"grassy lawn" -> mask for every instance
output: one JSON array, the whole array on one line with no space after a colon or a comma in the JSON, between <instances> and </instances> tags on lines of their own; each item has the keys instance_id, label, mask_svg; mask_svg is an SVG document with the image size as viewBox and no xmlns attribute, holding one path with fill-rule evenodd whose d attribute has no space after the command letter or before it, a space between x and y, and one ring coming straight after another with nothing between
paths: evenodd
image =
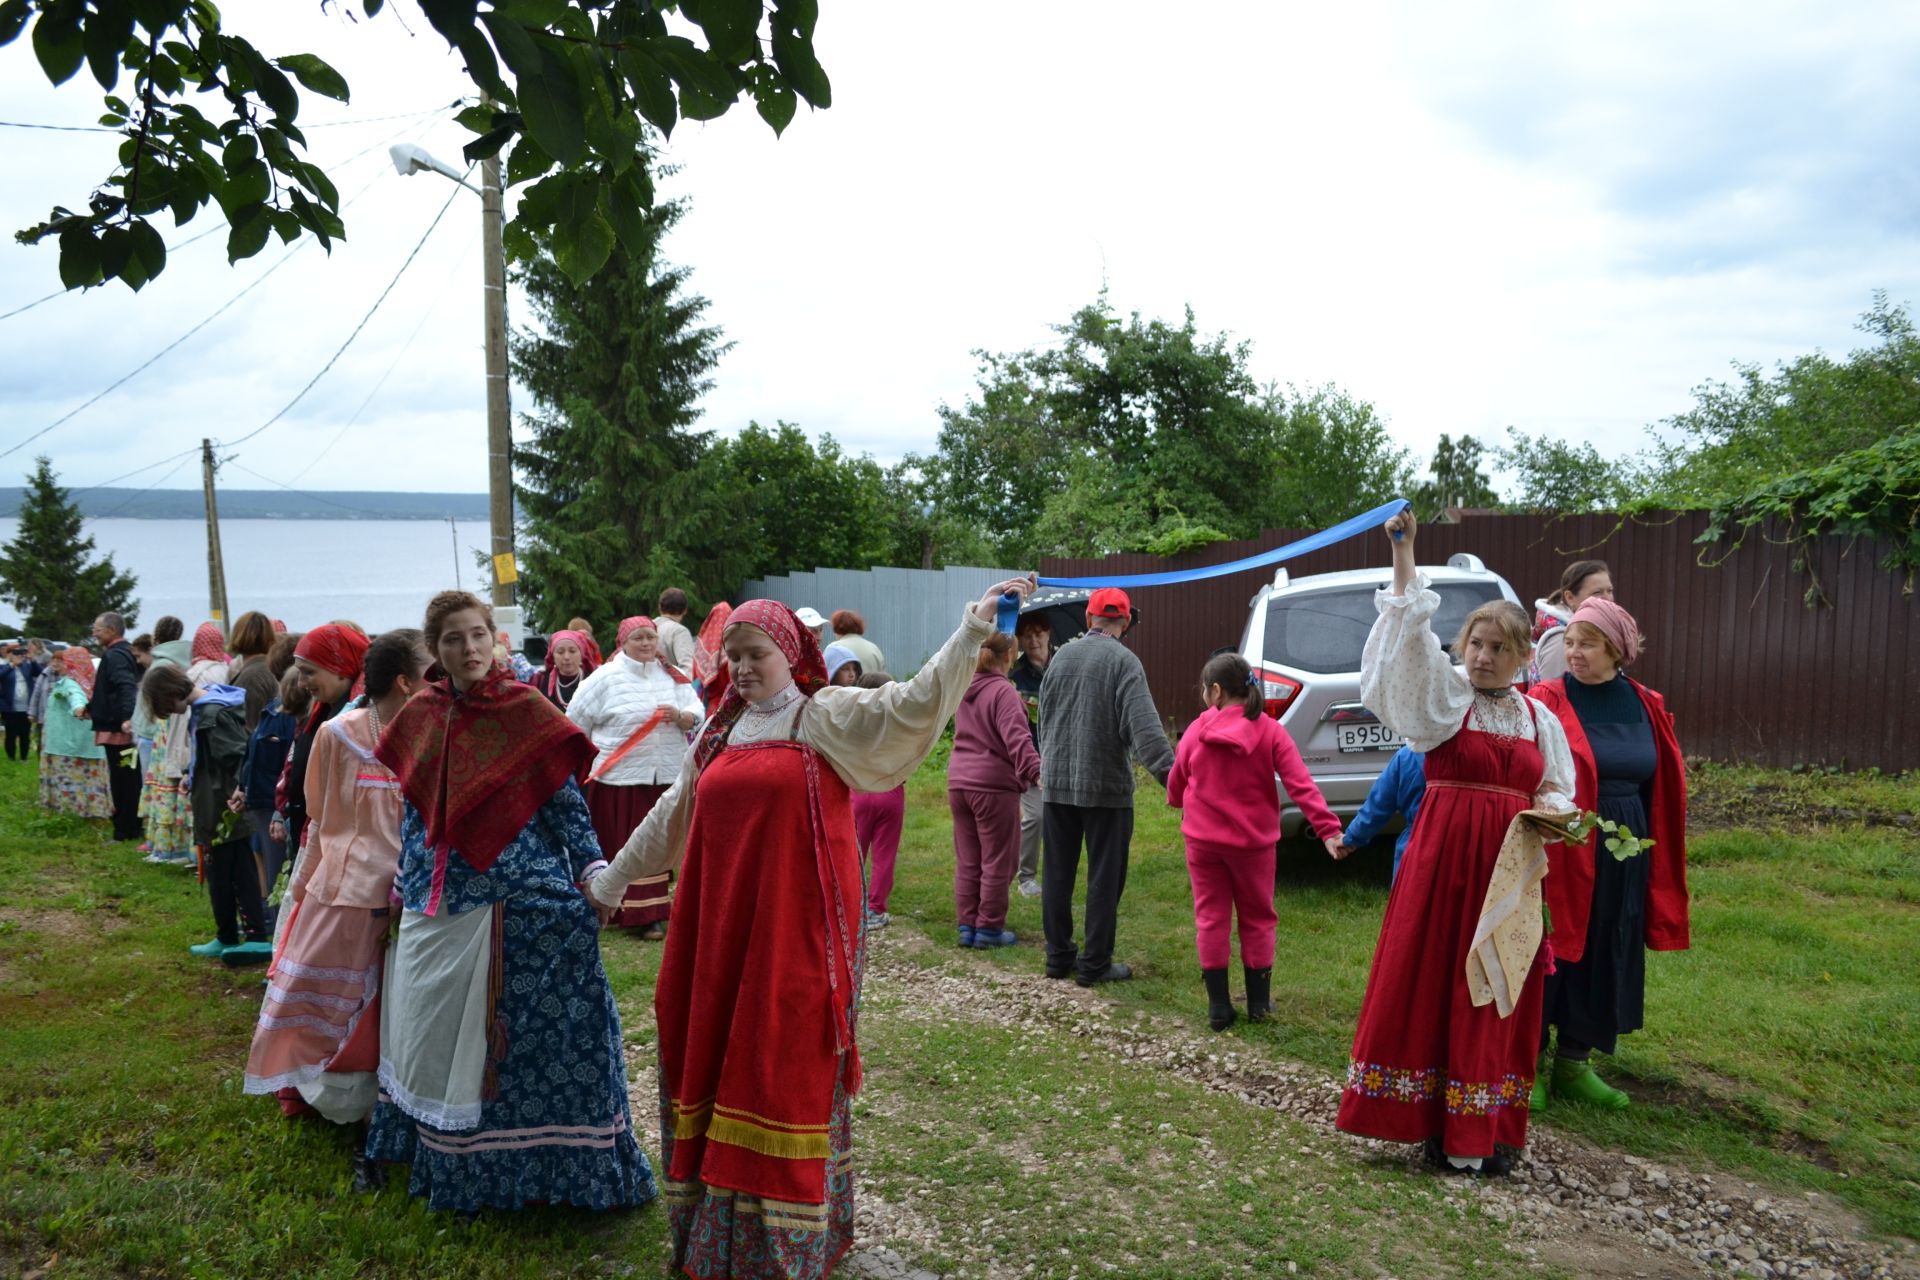
<instances>
[{"instance_id":1,"label":"grassy lawn","mask_svg":"<svg viewBox=\"0 0 1920 1280\"><path fill-rule=\"evenodd\" d=\"M549 1209L461 1221L408 1199L399 1179L374 1197L350 1190L351 1133L311 1119L286 1122L270 1100L242 1095L239 1080L260 996L260 970L232 972L185 952L211 932L204 893L189 872L142 865L128 849L103 843L99 825L45 816L33 806L30 769L0 767L0 1276L46 1277L458 1277L462 1280L662 1274L665 1218L658 1206L610 1216ZM869 1071L855 1132L862 1202L911 1223L888 1247L947 1274L1194 1276L1484 1273L1488 1258L1527 1270L1516 1231L1461 1200L1458 1184L1356 1162L1295 1121L1113 1054L1059 1029L998 1025L908 993L911 972L944 972L961 957L897 934L881 943L860 1026ZM602 944L621 1005L637 1092L651 1090L651 986L660 948L620 935ZM933 907L940 858L922 786L904 896ZM1183 1011L1191 992L1171 961L1129 995ZM657 1154L651 1097L634 1108L644 1147ZM1128 899L1142 905L1179 887L1170 881ZM1365 916L1366 889L1355 894L1354 923Z\"/></svg>"},{"instance_id":2,"label":"grassy lawn","mask_svg":"<svg viewBox=\"0 0 1920 1280\"><path fill-rule=\"evenodd\" d=\"M1619 1057L1599 1064L1637 1099L1624 1115L1557 1106L1544 1120L1616 1150L1838 1195L1881 1233L1920 1237L1920 1232L1920 980L1920 834L1908 824L1920 804L1920 780L1702 767L1690 846L1694 949L1650 956L1646 1030L1621 1040ZM1279 949L1273 976L1277 1023L1227 1032L1242 1047L1343 1072L1386 895L1391 848L1384 842L1336 866L1316 845L1290 844L1281 859ZM1205 1007L1194 954L1191 903L1176 816L1150 781L1139 792L1128 889L1122 905L1117 956L1135 966L1136 980L1105 989L1119 1003L1203 1027ZM928 768L912 781L898 883L891 905L895 921L952 942L950 828L941 775ZM993 955L992 963L1039 969L1039 900L1015 896L1009 922L1022 944Z\"/></svg>"}]
</instances>

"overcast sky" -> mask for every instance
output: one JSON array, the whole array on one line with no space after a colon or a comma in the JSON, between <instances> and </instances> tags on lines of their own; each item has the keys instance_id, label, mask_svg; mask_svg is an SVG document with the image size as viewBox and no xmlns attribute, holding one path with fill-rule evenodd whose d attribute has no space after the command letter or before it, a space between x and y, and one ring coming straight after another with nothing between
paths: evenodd
<instances>
[{"instance_id":1,"label":"overcast sky","mask_svg":"<svg viewBox=\"0 0 1920 1280\"><path fill-rule=\"evenodd\" d=\"M693 202L669 246L734 344L706 402L705 426L724 432L781 418L887 460L934 445L938 407L970 393L975 350L1034 346L1105 284L1116 309L1176 319L1190 303L1201 327L1251 342L1255 376L1306 386L1333 381L1382 408L1400 441L1424 456L1442 431L1499 440L1510 423L1627 452L1731 362L1849 349L1873 288L1920 300L1920 188L1910 130L1920 111L1920 8L1910 4L1387 5L1044 3L956 6L823 0L817 42L836 101L775 139L749 108L675 132L667 190ZM43 448L71 486L99 484L198 443L248 433L284 406L356 325L449 196L455 203L359 340L292 413L240 450L223 483L263 488L253 472L308 489L483 490L485 477L478 199L433 176L395 177L384 144L409 138L454 161L467 134L443 116L312 129L313 157L336 174L351 239L328 257L314 244L151 368L41 441L0 461L6 484ZM178 251L163 277L136 297L119 284L56 299L0 323L0 449L54 421L214 311L289 251L277 245L229 269L220 233ZM351 104L308 98L307 125L427 111L466 91L458 64L407 2L357 26L315 1L229 0L227 20L270 54L316 51L348 76ZM1 129L0 220L9 232L83 199L111 165L113 135ZM23 39L0 51L0 120L88 125L99 109L87 74L49 89ZM56 251L15 246L0 243L0 314L58 288ZM192 463L143 471L125 484L197 485ZM217 208L169 239L211 227Z\"/></svg>"}]
</instances>

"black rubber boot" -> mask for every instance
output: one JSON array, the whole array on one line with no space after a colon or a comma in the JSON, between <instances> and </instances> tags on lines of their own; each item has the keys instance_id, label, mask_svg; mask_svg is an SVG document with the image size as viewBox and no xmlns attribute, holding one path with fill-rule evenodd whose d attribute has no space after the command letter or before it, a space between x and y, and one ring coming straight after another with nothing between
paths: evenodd
<instances>
[{"instance_id":1,"label":"black rubber boot","mask_svg":"<svg viewBox=\"0 0 1920 1280\"><path fill-rule=\"evenodd\" d=\"M1270 1001L1270 987L1271 967L1258 969L1247 967L1244 971L1247 996L1247 1015L1250 1022L1260 1023L1268 1021L1272 1013Z\"/></svg>"},{"instance_id":2,"label":"black rubber boot","mask_svg":"<svg viewBox=\"0 0 1920 1280\"><path fill-rule=\"evenodd\" d=\"M1230 1000L1227 968L1202 970L1202 975L1207 991L1209 1003L1209 1026L1216 1032L1224 1030L1233 1024L1238 1015Z\"/></svg>"}]
</instances>

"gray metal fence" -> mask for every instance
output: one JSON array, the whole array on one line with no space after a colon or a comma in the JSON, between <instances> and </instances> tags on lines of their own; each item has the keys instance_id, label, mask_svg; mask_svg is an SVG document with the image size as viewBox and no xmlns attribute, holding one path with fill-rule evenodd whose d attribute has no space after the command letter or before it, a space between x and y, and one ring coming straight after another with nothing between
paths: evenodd
<instances>
[{"instance_id":1,"label":"gray metal fence","mask_svg":"<svg viewBox=\"0 0 1920 1280\"><path fill-rule=\"evenodd\" d=\"M750 580L742 588L739 599L770 598L796 609L809 606L828 618L836 609L851 609L863 615L867 637L882 649L889 671L898 678L911 675L933 655L958 626L964 603L977 600L991 587L1022 572L1005 569L951 566L936 571L885 567L868 570L817 569Z\"/></svg>"}]
</instances>

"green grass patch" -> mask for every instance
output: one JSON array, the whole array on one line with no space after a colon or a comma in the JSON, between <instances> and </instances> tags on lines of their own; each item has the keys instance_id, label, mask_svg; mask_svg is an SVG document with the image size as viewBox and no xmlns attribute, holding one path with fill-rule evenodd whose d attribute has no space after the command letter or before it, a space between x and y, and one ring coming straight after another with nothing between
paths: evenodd
<instances>
[{"instance_id":1,"label":"green grass patch","mask_svg":"<svg viewBox=\"0 0 1920 1280\"><path fill-rule=\"evenodd\" d=\"M1598 1063L1636 1097L1635 1106L1621 1115L1557 1105L1542 1120L1617 1150L1834 1194L1881 1232L1920 1238L1920 1018L1920 839L1893 820L1920 799L1915 780L1706 768L1689 847L1693 901L1692 951L1649 955L1646 1029L1621 1039L1619 1056ZM1304 841L1283 846L1278 873L1279 935L1273 982L1277 1021L1228 1032L1243 1048L1344 1071L1388 888L1391 847L1384 841L1339 865ZM1127 891L1122 903L1116 956L1135 966L1136 980L1102 989L1118 1004L1203 1027L1205 1013L1178 817L1150 781L1139 791ZM944 943L953 941L951 837L942 776L925 768L913 781L892 913ZM1747 793L1751 785L1803 799L1837 786L1858 821L1770 823L1771 810L1754 810L1756 825L1726 829L1699 821L1702 814L1738 812L1714 798ZM1015 895L1008 917L1022 944L990 955L994 964L1038 970L1042 962L1039 901Z\"/></svg>"}]
</instances>

